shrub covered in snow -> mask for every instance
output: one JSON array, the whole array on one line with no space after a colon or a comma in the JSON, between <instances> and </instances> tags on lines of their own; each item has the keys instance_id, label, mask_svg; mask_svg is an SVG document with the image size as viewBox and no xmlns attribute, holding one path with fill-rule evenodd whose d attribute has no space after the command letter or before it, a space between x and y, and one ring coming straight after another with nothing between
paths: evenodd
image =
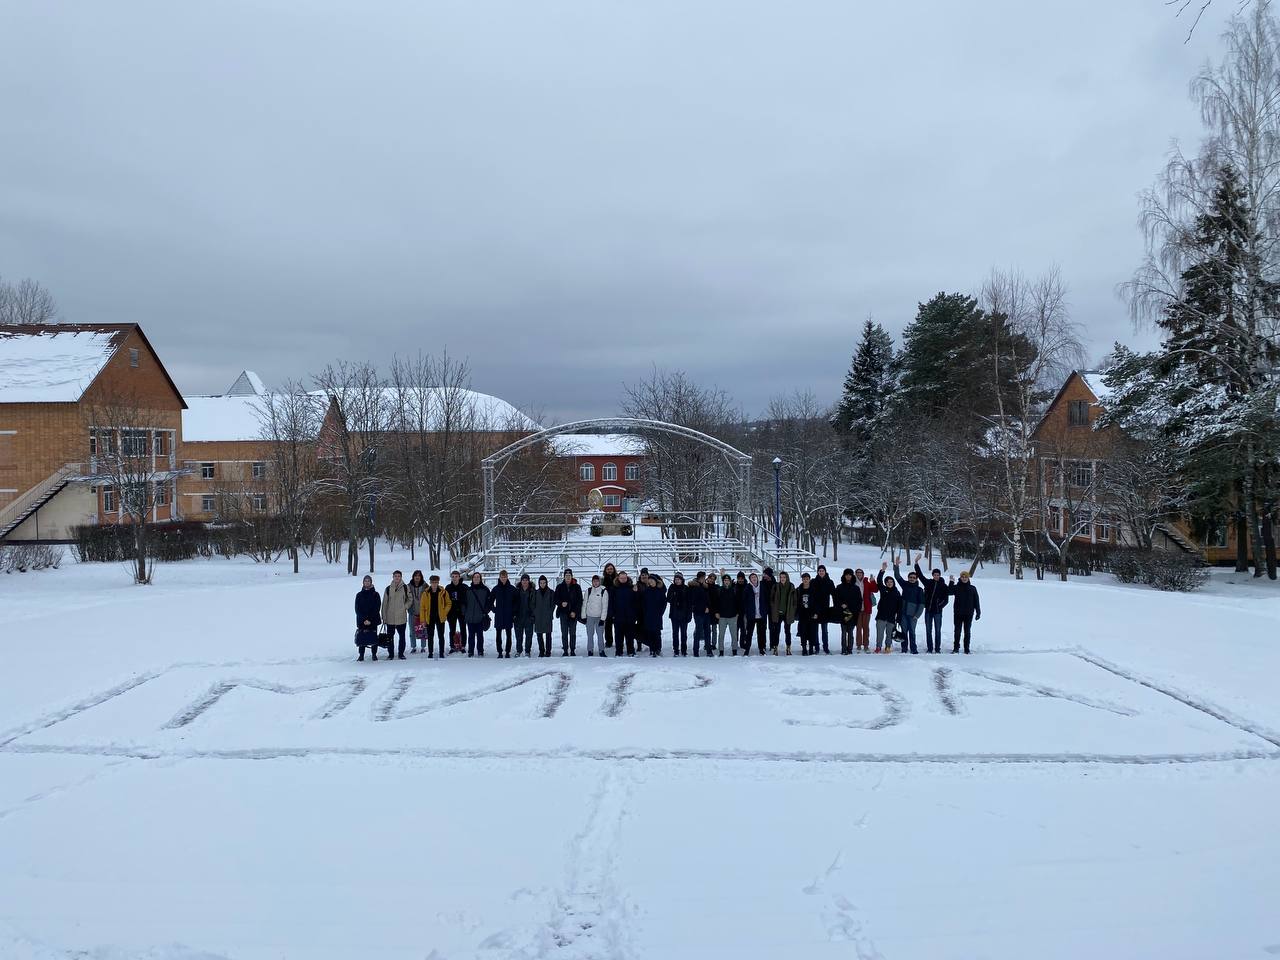
<instances>
[{"instance_id":1,"label":"shrub covered in snow","mask_svg":"<svg viewBox=\"0 0 1280 960\"><path fill-rule=\"evenodd\" d=\"M6 546L0 546L0 570L5 573L24 572L31 570L58 569L63 558L63 550L59 547L42 544L17 544Z\"/></svg>"},{"instance_id":2,"label":"shrub covered in snow","mask_svg":"<svg viewBox=\"0 0 1280 960\"><path fill-rule=\"evenodd\" d=\"M1209 578L1209 570L1191 555L1165 550L1122 549L1113 550L1108 559L1108 566L1113 575L1122 583L1144 583L1162 590L1189 592L1200 588Z\"/></svg>"}]
</instances>

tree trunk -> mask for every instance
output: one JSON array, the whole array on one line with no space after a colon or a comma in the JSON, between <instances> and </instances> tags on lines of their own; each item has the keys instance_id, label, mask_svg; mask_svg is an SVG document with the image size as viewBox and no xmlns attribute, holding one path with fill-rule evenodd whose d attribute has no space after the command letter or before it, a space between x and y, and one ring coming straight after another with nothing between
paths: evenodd
<instances>
[{"instance_id":1,"label":"tree trunk","mask_svg":"<svg viewBox=\"0 0 1280 960\"><path fill-rule=\"evenodd\" d=\"M375 541L375 536L371 530L368 543L369 547L369 567L368 572L372 575L375 571L374 559Z\"/></svg>"},{"instance_id":2,"label":"tree trunk","mask_svg":"<svg viewBox=\"0 0 1280 960\"><path fill-rule=\"evenodd\" d=\"M1268 504L1263 514L1261 526L1261 536L1265 551L1265 561L1268 579L1277 580L1277 563L1273 524L1273 505Z\"/></svg>"},{"instance_id":3,"label":"tree trunk","mask_svg":"<svg viewBox=\"0 0 1280 960\"><path fill-rule=\"evenodd\" d=\"M1245 476L1245 502L1247 513L1250 544L1252 555L1253 575L1256 579L1262 577L1264 568L1262 536L1258 505L1255 493L1254 478L1252 470Z\"/></svg>"},{"instance_id":4,"label":"tree trunk","mask_svg":"<svg viewBox=\"0 0 1280 960\"><path fill-rule=\"evenodd\" d=\"M296 575L299 571L300 555L299 547L295 544L290 549L291 557L293 564L293 571Z\"/></svg>"}]
</instances>

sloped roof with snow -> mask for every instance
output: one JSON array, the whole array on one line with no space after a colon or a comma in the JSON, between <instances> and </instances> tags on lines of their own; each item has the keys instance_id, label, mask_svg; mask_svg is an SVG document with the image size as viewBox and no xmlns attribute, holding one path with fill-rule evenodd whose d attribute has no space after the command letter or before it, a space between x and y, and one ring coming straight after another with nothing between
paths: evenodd
<instances>
[{"instance_id":1,"label":"sloped roof with snow","mask_svg":"<svg viewBox=\"0 0 1280 960\"><path fill-rule=\"evenodd\" d=\"M182 418L182 436L183 442L257 440L262 438L263 432L260 420L260 410L261 398L254 395L229 395L225 396L193 396L184 398L187 405Z\"/></svg>"},{"instance_id":2,"label":"sloped roof with snow","mask_svg":"<svg viewBox=\"0 0 1280 960\"><path fill-rule=\"evenodd\" d=\"M1094 371L1078 371L1079 375L1089 389L1095 396L1100 404L1105 405L1115 392L1103 381L1104 371Z\"/></svg>"},{"instance_id":3,"label":"sloped roof with snow","mask_svg":"<svg viewBox=\"0 0 1280 960\"><path fill-rule=\"evenodd\" d=\"M254 371L243 370L226 392L226 396L264 395L267 391L260 377Z\"/></svg>"},{"instance_id":4,"label":"sloped roof with snow","mask_svg":"<svg viewBox=\"0 0 1280 960\"><path fill-rule=\"evenodd\" d=\"M450 416L458 418L452 429L483 431L535 431L543 429L541 425L501 398L471 390L437 387L406 390L403 397L405 419L414 424L422 417L429 432L443 430ZM394 415L402 397L394 387L382 388L382 399L388 420L393 422L400 419ZM328 392L322 390L311 392L315 396L328 398Z\"/></svg>"},{"instance_id":5,"label":"sloped roof with snow","mask_svg":"<svg viewBox=\"0 0 1280 960\"><path fill-rule=\"evenodd\" d=\"M13 403L77 402L128 335L132 325L49 324L0 326L0 402Z\"/></svg>"},{"instance_id":6,"label":"sloped roof with snow","mask_svg":"<svg viewBox=\"0 0 1280 960\"><path fill-rule=\"evenodd\" d=\"M616 456L620 457L643 456L646 448L643 440L631 434L565 434L552 438L551 443L556 453L561 456Z\"/></svg>"}]
</instances>

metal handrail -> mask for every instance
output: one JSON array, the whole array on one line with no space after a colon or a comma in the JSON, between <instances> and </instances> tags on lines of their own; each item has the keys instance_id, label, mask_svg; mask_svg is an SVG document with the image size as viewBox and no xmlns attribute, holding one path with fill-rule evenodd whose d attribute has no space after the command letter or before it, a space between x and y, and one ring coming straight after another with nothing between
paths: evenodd
<instances>
[{"instance_id":1,"label":"metal handrail","mask_svg":"<svg viewBox=\"0 0 1280 960\"><path fill-rule=\"evenodd\" d=\"M6 527L14 518L21 517L24 509L44 495L53 487L73 476L79 476L84 468L82 463L65 464L44 480L30 488L0 510L0 529Z\"/></svg>"}]
</instances>

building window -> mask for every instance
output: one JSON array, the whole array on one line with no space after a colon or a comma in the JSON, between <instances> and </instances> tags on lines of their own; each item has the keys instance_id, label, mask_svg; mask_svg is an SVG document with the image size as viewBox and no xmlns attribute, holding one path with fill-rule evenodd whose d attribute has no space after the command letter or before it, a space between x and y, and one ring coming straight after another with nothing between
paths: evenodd
<instances>
[{"instance_id":1,"label":"building window","mask_svg":"<svg viewBox=\"0 0 1280 960\"><path fill-rule=\"evenodd\" d=\"M1098 542L1109 542L1112 538L1112 525L1107 517L1099 517L1095 525L1095 537Z\"/></svg>"},{"instance_id":2,"label":"building window","mask_svg":"<svg viewBox=\"0 0 1280 960\"><path fill-rule=\"evenodd\" d=\"M603 481L617 481L617 466L613 463L607 463L603 465L601 476Z\"/></svg>"},{"instance_id":3,"label":"building window","mask_svg":"<svg viewBox=\"0 0 1280 960\"><path fill-rule=\"evenodd\" d=\"M169 502L169 491L167 481L160 481L155 484L155 506L166 506Z\"/></svg>"},{"instance_id":4,"label":"building window","mask_svg":"<svg viewBox=\"0 0 1280 960\"><path fill-rule=\"evenodd\" d=\"M254 495L252 498L252 507L255 512L265 512L266 508L266 495Z\"/></svg>"},{"instance_id":5,"label":"building window","mask_svg":"<svg viewBox=\"0 0 1280 960\"><path fill-rule=\"evenodd\" d=\"M1226 523L1219 523L1210 529L1206 538L1206 546L1217 548L1226 548L1228 545L1228 532Z\"/></svg>"},{"instance_id":6,"label":"building window","mask_svg":"<svg viewBox=\"0 0 1280 960\"><path fill-rule=\"evenodd\" d=\"M201 479L207 480L211 480L215 478L215 464L206 462L207 463L201 463L200 470Z\"/></svg>"},{"instance_id":7,"label":"building window","mask_svg":"<svg viewBox=\"0 0 1280 960\"><path fill-rule=\"evenodd\" d=\"M215 498L211 495L204 495L201 499L201 510L205 513L213 513L215 508Z\"/></svg>"},{"instance_id":8,"label":"building window","mask_svg":"<svg viewBox=\"0 0 1280 960\"><path fill-rule=\"evenodd\" d=\"M129 361L130 367L135 368L139 367L139 350L136 348L130 348L129 353Z\"/></svg>"},{"instance_id":9,"label":"building window","mask_svg":"<svg viewBox=\"0 0 1280 960\"><path fill-rule=\"evenodd\" d=\"M1049 511L1048 524L1049 530L1055 533L1061 533L1062 527L1062 510L1057 506L1050 506Z\"/></svg>"},{"instance_id":10,"label":"building window","mask_svg":"<svg viewBox=\"0 0 1280 960\"><path fill-rule=\"evenodd\" d=\"M116 500L114 488L104 486L102 488L102 495L103 511L107 513L115 512L116 508Z\"/></svg>"},{"instance_id":11,"label":"building window","mask_svg":"<svg viewBox=\"0 0 1280 960\"><path fill-rule=\"evenodd\" d=\"M265 462L252 462L252 475L253 479L258 480L265 478L266 466Z\"/></svg>"},{"instance_id":12,"label":"building window","mask_svg":"<svg viewBox=\"0 0 1280 960\"><path fill-rule=\"evenodd\" d=\"M1068 421L1070 426L1084 426L1088 425L1088 409L1089 403L1085 400L1074 400L1069 402L1068 415Z\"/></svg>"},{"instance_id":13,"label":"building window","mask_svg":"<svg viewBox=\"0 0 1280 960\"><path fill-rule=\"evenodd\" d=\"M1093 482L1093 465L1091 461L1068 461L1066 465L1066 471L1069 484L1073 487L1080 488L1089 488Z\"/></svg>"},{"instance_id":14,"label":"building window","mask_svg":"<svg viewBox=\"0 0 1280 960\"><path fill-rule=\"evenodd\" d=\"M624 475L626 480L631 481L635 481L639 479L639 465L635 463L628 463L625 467Z\"/></svg>"},{"instance_id":15,"label":"building window","mask_svg":"<svg viewBox=\"0 0 1280 960\"><path fill-rule=\"evenodd\" d=\"M114 455L116 451L116 436L113 431L92 429L89 435L90 456L107 455Z\"/></svg>"},{"instance_id":16,"label":"building window","mask_svg":"<svg viewBox=\"0 0 1280 960\"><path fill-rule=\"evenodd\" d=\"M153 441L153 448L155 456L168 456L170 449L168 431L155 431Z\"/></svg>"},{"instance_id":17,"label":"building window","mask_svg":"<svg viewBox=\"0 0 1280 960\"><path fill-rule=\"evenodd\" d=\"M621 497L617 494L605 494L603 500L605 506L614 507L620 506L621 502Z\"/></svg>"},{"instance_id":18,"label":"building window","mask_svg":"<svg viewBox=\"0 0 1280 960\"><path fill-rule=\"evenodd\" d=\"M580 479L583 481L594 481L595 477L595 472L594 465L589 462L584 462L580 468Z\"/></svg>"},{"instance_id":19,"label":"building window","mask_svg":"<svg viewBox=\"0 0 1280 960\"><path fill-rule=\"evenodd\" d=\"M139 429L126 429L121 431L121 441L122 455L126 457L141 457L146 455L148 431Z\"/></svg>"}]
</instances>

